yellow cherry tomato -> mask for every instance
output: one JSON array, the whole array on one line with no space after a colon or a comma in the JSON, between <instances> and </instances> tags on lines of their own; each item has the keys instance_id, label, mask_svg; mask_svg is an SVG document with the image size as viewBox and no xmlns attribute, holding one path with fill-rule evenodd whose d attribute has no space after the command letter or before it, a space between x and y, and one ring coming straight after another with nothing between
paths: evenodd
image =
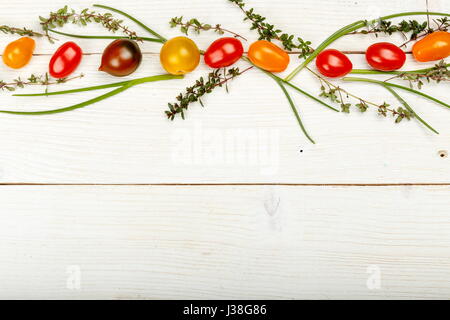
<instances>
[{"instance_id":1,"label":"yellow cherry tomato","mask_svg":"<svg viewBox=\"0 0 450 320\"><path fill-rule=\"evenodd\" d=\"M160 54L160 60L162 65L167 72L174 75L183 75L191 72L196 69L199 64L200 60L200 52L196 44L190 39L186 37L176 37L166 42L162 48Z\"/></svg>"},{"instance_id":2,"label":"yellow cherry tomato","mask_svg":"<svg viewBox=\"0 0 450 320\"><path fill-rule=\"evenodd\" d=\"M285 71L288 66L290 61L290 57L284 50L272 43L268 41L264 40L254 42L249 49L248 56L252 63L264 70L271 72L281 72Z\"/></svg>"},{"instance_id":3,"label":"yellow cherry tomato","mask_svg":"<svg viewBox=\"0 0 450 320\"><path fill-rule=\"evenodd\" d=\"M28 64L32 57L35 47L35 41L32 39L27 37L23 37L19 39L10 43L5 49L3 55L3 62L9 67L15 69L19 69L23 67Z\"/></svg>"}]
</instances>

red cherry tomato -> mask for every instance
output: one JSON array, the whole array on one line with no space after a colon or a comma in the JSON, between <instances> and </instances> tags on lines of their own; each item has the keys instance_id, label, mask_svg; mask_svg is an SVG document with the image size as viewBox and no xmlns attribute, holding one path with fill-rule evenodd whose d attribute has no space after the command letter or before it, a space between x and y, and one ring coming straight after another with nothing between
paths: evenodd
<instances>
[{"instance_id":1,"label":"red cherry tomato","mask_svg":"<svg viewBox=\"0 0 450 320\"><path fill-rule=\"evenodd\" d=\"M382 42L371 45L366 52L366 59L370 66L377 70L384 71L393 71L402 68L406 61L406 54L400 48L393 44L386 42Z\"/></svg>"},{"instance_id":2,"label":"red cherry tomato","mask_svg":"<svg viewBox=\"0 0 450 320\"><path fill-rule=\"evenodd\" d=\"M346 75L352 71L353 65L349 58L346 55L339 51L334 49L329 49L320 53L317 57L316 61L316 65L318 69L321 74L327 77L334 78L342 77Z\"/></svg>"},{"instance_id":3,"label":"red cherry tomato","mask_svg":"<svg viewBox=\"0 0 450 320\"><path fill-rule=\"evenodd\" d=\"M50 61L49 68L50 75L55 78L59 79L67 77L75 71L79 65L82 59L82 49L78 45L73 42L66 42L55 52Z\"/></svg>"},{"instance_id":4,"label":"red cherry tomato","mask_svg":"<svg viewBox=\"0 0 450 320\"><path fill-rule=\"evenodd\" d=\"M242 43L238 39L230 37L225 37L214 41L206 51L204 57L205 62L209 67L214 68L222 68L230 66L237 62L241 58L243 54L244 50Z\"/></svg>"}]
</instances>

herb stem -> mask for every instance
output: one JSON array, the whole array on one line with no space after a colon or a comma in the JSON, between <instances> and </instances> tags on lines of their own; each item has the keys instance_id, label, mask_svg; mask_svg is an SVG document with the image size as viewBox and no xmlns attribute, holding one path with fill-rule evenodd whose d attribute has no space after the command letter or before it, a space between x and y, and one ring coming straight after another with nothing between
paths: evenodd
<instances>
[{"instance_id":1,"label":"herb stem","mask_svg":"<svg viewBox=\"0 0 450 320\"><path fill-rule=\"evenodd\" d=\"M428 95L413 89L399 85L387 82L380 81L366 78L348 77L346 77L342 79L343 81L352 82L364 82L377 84L379 85L392 87L400 89L406 91L410 92L423 97L427 99L435 102L439 104L448 108L450 108L450 105L440 100Z\"/></svg>"},{"instance_id":2,"label":"herb stem","mask_svg":"<svg viewBox=\"0 0 450 320\"><path fill-rule=\"evenodd\" d=\"M53 29L48 29L50 32L69 37L85 39L130 39L130 37L124 36L96 36L80 35L61 32ZM138 37L136 40L146 41L151 42L164 43L164 41L160 39L144 37Z\"/></svg>"},{"instance_id":3,"label":"herb stem","mask_svg":"<svg viewBox=\"0 0 450 320\"><path fill-rule=\"evenodd\" d=\"M58 91L54 92L50 92L31 94L15 94L12 96L25 97L31 97L46 96L61 95L75 93L91 91L100 90L110 88L123 86L129 83L131 81L122 81L124 82L119 82L110 84L95 86L70 90Z\"/></svg>"},{"instance_id":4,"label":"herb stem","mask_svg":"<svg viewBox=\"0 0 450 320\"><path fill-rule=\"evenodd\" d=\"M332 110L336 112L340 112L339 110L333 107L328 104L317 98L305 91L294 85L290 82L288 82L281 78L273 74L272 75L273 77L278 80L283 82L284 84L289 86L295 90L301 93L307 97Z\"/></svg>"},{"instance_id":5,"label":"herb stem","mask_svg":"<svg viewBox=\"0 0 450 320\"><path fill-rule=\"evenodd\" d=\"M120 14L126 17L134 22L140 26L145 30L159 39L163 42L165 42L168 40L147 26L143 23L132 16L118 9L103 5L98 4L94 4L93 6L109 10Z\"/></svg>"},{"instance_id":6,"label":"herb stem","mask_svg":"<svg viewBox=\"0 0 450 320\"><path fill-rule=\"evenodd\" d=\"M393 95L398 99L400 103L402 103L405 107L407 109L416 117L418 121L422 123L422 124L433 132L439 135L439 132L437 131L424 120L419 116L403 98L394 90L390 87L386 85L383 86Z\"/></svg>"},{"instance_id":7,"label":"herb stem","mask_svg":"<svg viewBox=\"0 0 450 320\"><path fill-rule=\"evenodd\" d=\"M114 96L134 86L149 82L162 81L167 80L178 79L182 79L184 76L166 75L157 75L159 76L154 76L136 79L127 81L118 88L92 99L73 105L68 107L50 110L43 111L29 112L13 111L5 110L0 110L0 114L1 113L20 115L46 115L51 114L62 113L85 107L106 99L110 97ZM89 88L84 88L77 92L88 91ZM118 84L113 84L109 87L116 86Z\"/></svg>"},{"instance_id":8,"label":"herb stem","mask_svg":"<svg viewBox=\"0 0 450 320\"><path fill-rule=\"evenodd\" d=\"M343 92L348 96L372 106L378 107L379 105L375 103L368 101L357 96L340 87L335 85L329 81L325 78L321 76L317 73L310 69L311 68L306 67L308 71L309 71L321 81L322 81L328 85L330 87L332 87L336 89L340 92Z\"/></svg>"},{"instance_id":9,"label":"herb stem","mask_svg":"<svg viewBox=\"0 0 450 320\"><path fill-rule=\"evenodd\" d=\"M308 139L310 141L314 144L315 144L315 142L310 136L306 130L306 129L303 123L295 105L291 97L287 91L284 85L284 82L274 78L274 79L280 87L285 95L290 105L301 128L301 129L305 135Z\"/></svg>"},{"instance_id":10,"label":"herb stem","mask_svg":"<svg viewBox=\"0 0 450 320\"><path fill-rule=\"evenodd\" d=\"M416 70L406 71L382 71L366 69L354 69L349 73L352 74L366 74L381 75L385 74L386 75L393 75L414 74L419 74L426 73L433 70L434 68L435 67L431 68L421 69ZM450 67L450 64L446 64L445 67Z\"/></svg>"}]
</instances>

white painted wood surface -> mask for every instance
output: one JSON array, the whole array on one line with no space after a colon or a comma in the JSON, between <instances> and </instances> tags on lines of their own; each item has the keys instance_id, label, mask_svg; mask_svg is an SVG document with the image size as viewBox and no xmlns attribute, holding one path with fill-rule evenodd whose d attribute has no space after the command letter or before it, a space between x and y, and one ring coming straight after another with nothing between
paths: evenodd
<instances>
[{"instance_id":1,"label":"white painted wood surface","mask_svg":"<svg viewBox=\"0 0 450 320\"><path fill-rule=\"evenodd\" d=\"M194 80L209 71L203 66L183 80L143 85L106 101L71 113L39 117L0 116L0 184L0 232L0 298L386 298L450 298L450 232L450 158L440 157L439 151L450 151L450 111L427 101L405 95L421 115L441 131L439 136L432 135L413 121L395 126L391 120L380 119L374 111L363 114L339 115L293 93L306 125L318 144L310 145L302 135L282 94L266 76L253 70L230 85L230 94L218 91L205 99L206 109L193 105L186 121L167 122L163 113L168 102ZM375 0L249 1L248 2L284 30L312 40L315 45L337 29L353 21L401 11L424 10L425 0L392 1L387 9ZM123 2L112 0L106 3L133 13L166 37L178 35L167 23L172 16L196 17L206 22L219 23L254 40L240 12L225 0L203 1L162 0ZM39 28L37 17L68 3L64 0L44 1L19 0L14 2L2 1L2 24ZM87 54L79 70L86 78L51 89L79 87L118 81L96 70L106 41L77 40ZM33 99L17 98L1 92L1 106L11 109L40 109L70 105L79 101L80 95ZM57 47L41 39L31 65L17 72L0 65L0 80L46 72L50 55ZM158 59L159 44L142 44L144 62L135 77L164 73ZM386 91L368 85L344 85L371 100L395 102ZM341 39L334 47L349 50L363 50L376 39L368 35ZM301 74L294 82L314 94L318 93L318 82L308 74ZM448 85L428 85L424 91L449 102ZM450 4L447 0L431 0L430 10L450 12ZM194 37L200 47L205 48L216 36L212 33ZM84 30L72 26L63 30L104 34L101 28L90 26ZM81 289L71 288L70 282L80 271ZM365 67L363 56L351 55L356 67ZM78 10L93 3L85 0L70 3ZM0 50L16 37L1 35ZM370 187L365 184L413 184L408 186ZM405 70L423 67L409 59ZM342 184L346 186L306 186L302 184ZM87 93L80 96L86 100L97 93ZM296 184L292 186L270 186L266 184ZM161 185L168 186L139 186L130 184Z\"/></svg>"},{"instance_id":2,"label":"white painted wood surface","mask_svg":"<svg viewBox=\"0 0 450 320\"><path fill-rule=\"evenodd\" d=\"M210 187L141 187L117 186L91 187L69 186L65 187L9 186L1 189L0 244L0 297L57 298L245 298L272 299L285 298L442 298L450 296L450 216L448 212L449 187L362 187L349 189L345 187L236 187L232 186ZM66 286L70 273L79 268L81 284L80 290L69 290ZM372 278L380 274L380 287L372 286Z\"/></svg>"}]
</instances>

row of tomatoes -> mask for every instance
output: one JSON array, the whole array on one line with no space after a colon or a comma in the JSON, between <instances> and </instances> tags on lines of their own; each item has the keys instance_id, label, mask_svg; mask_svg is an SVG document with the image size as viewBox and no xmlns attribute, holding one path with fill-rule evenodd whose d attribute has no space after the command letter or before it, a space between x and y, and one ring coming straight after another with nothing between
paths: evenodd
<instances>
[{"instance_id":1,"label":"row of tomatoes","mask_svg":"<svg viewBox=\"0 0 450 320\"><path fill-rule=\"evenodd\" d=\"M371 45L366 52L366 59L369 65L376 70L385 71L394 71L403 67L406 61L406 55L404 51L394 44L386 42L381 42ZM450 32L438 31L427 36L423 39L415 43L412 50L414 58L419 62L426 62L444 59L450 55ZM352 63L348 57L343 53L337 50L330 49L322 52L317 56L316 65L319 71L325 76L334 78L343 77L352 71L353 67Z\"/></svg>"},{"instance_id":2,"label":"row of tomatoes","mask_svg":"<svg viewBox=\"0 0 450 320\"><path fill-rule=\"evenodd\" d=\"M125 39L112 42L105 50L102 57L102 63L99 70L107 72L115 76L125 76L134 72L138 67L142 59L142 55L139 46L133 41ZM49 65L49 72L52 77L59 79L67 77L75 71L81 62L83 55L82 49L75 42L66 42L56 50L51 59ZM27 37L23 37L10 43L5 49L3 56L3 60L6 65L14 69L20 69L29 63L33 55L35 47L35 41Z\"/></svg>"},{"instance_id":3,"label":"row of tomatoes","mask_svg":"<svg viewBox=\"0 0 450 320\"><path fill-rule=\"evenodd\" d=\"M189 73L196 69L200 62L200 51L194 41L185 37L176 37L166 42L163 46L160 53L160 60L163 67L170 74L181 75ZM120 39L112 42L104 51L102 57L102 63L99 69L115 76L127 76L134 72L139 66L142 60L142 54L138 45L134 40ZM282 72L287 69L290 62L290 57L284 50L271 42L264 40L259 40L250 45L248 52L248 57L253 64L264 70L271 72ZM204 61L210 68L224 68L232 65L242 58L244 51L242 43L237 38L225 37L214 41L204 53ZM381 42L370 46L366 52L366 58L369 65L376 70L387 71L392 71L400 69L406 61L406 55L403 50L391 43ZM413 55L417 61L424 62L444 59L450 55L450 32L437 31L416 42L413 48ZM73 42L67 42L56 51L50 60L49 71L50 75L55 78L65 78L75 71L82 59L82 49ZM353 69L352 63L346 55L338 50L329 49L322 52L317 56L316 65L320 73L325 76L333 78L345 76ZM9 44L4 51L3 60L6 65L12 68L18 69L28 64L32 57L35 46L35 41L27 37L23 37Z\"/></svg>"},{"instance_id":4,"label":"row of tomatoes","mask_svg":"<svg viewBox=\"0 0 450 320\"><path fill-rule=\"evenodd\" d=\"M193 41L184 37L178 37L167 42L161 50L161 62L166 71L172 74L184 74L192 71L198 66L200 59L199 50ZM288 67L290 60L289 55L282 49L269 41L259 40L250 45L248 52L248 57L252 63L260 68L270 72L282 72ZM393 71L402 68L406 61L406 53L396 45L386 42L381 42L371 45L366 52L366 60L372 68L382 71ZM221 68L230 66L239 60L244 54L243 44L237 38L221 38L212 43L204 54L205 63L212 68ZM450 32L437 31L416 42L413 47L413 55L417 61L424 62L444 59L450 55ZM333 49L329 49L322 52L317 56L316 65L322 75L333 78L342 77L352 71L353 65L349 58L342 52Z\"/></svg>"},{"instance_id":5,"label":"row of tomatoes","mask_svg":"<svg viewBox=\"0 0 450 320\"><path fill-rule=\"evenodd\" d=\"M186 37L176 37L166 42L159 53L162 66L168 73L178 75L189 73L196 69L200 62L200 51L195 42ZM99 70L107 72L115 76L127 76L134 72L139 66L142 60L142 54L138 44L134 41L126 39L120 39L112 42L104 51L102 57L102 63ZM217 40L211 44L204 54L205 63L212 68L224 68L236 63L244 54L243 44L236 38L225 37ZM280 72L286 69L289 63L289 56L280 48L268 41L257 41L250 46L249 57L252 62L266 70L274 72ZM65 78L76 70L82 59L82 50L75 42L66 42L53 55L50 61L49 70L50 75L55 78ZM35 41L29 37L24 37L10 43L5 49L3 56L4 63L11 68L19 69L30 63L35 47Z\"/></svg>"},{"instance_id":6,"label":"row of tomatoes","mask_svg":"<svg viewBox=\"0 0 450 320\"><path fill-rule=\"evenodd\" d=\"M193 71L199 65L200 59L200 52L197 46L191 39L184 37L177 37L166 42L161 51L160 56L162 65L167 72L177 75L185 74ZM253 43L249 49L248 56L252 63L265 70L272 72L281 72L285 70L289 64L290 59L288 54L283 50L269 41L261 40ZM238 61L244 55L244 48L240 40L230 37L225 37L214 41L204 53L204 60L207 65L212 68L224 68L232 65Z\"/></svg>"}]
</instances>

